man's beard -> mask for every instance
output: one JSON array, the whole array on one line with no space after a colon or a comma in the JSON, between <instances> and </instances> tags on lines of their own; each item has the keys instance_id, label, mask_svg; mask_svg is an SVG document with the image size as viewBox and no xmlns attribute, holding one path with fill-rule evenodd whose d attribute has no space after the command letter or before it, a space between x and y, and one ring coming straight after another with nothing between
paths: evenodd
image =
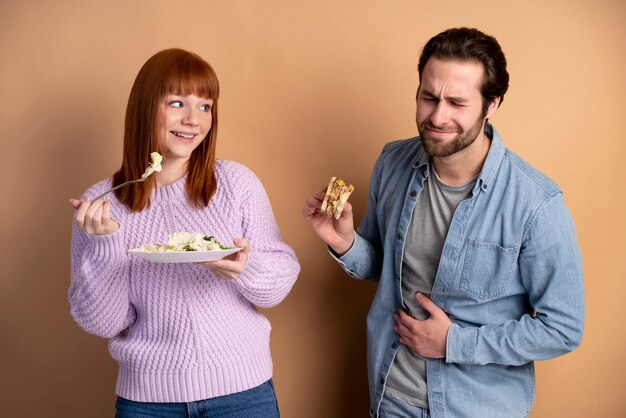
<instances>
[{"instance_id":1,"label":"man's beard","mask_svg":"<svg viewBox=\"0 0 626 418\"><path fill-rule=\"evenodd\" d=\"M484 119L484 115L479 117L473 126L467 131L463 131L459 126L455 124L451 126L437 127L433 126L427 119L421 124L418 123L418 131L425 150L430 156L437 157L446 157L451 155L464 149L473 143L478 137L482 130ZM457 132L456 136L450 140L442 140L429 135L427 128L447 132Z\"/></svg>"}]
</instances>

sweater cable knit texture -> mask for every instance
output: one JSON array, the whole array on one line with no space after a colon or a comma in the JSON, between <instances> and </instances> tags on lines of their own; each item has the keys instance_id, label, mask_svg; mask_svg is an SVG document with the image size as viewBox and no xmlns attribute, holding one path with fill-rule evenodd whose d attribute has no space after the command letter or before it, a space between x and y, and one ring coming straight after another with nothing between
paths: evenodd
<instances>
[{"instance_id":1,"label":"sweater cable knit texture","mask_svg":"<svg viewBox=\"0 0 626 418\"><path fill-rule=\"evenodd\" d=\"M194 209L185 192L186 176L170 185L152 191L150 208L133 214L112 195L111 216L122 225L115 233L107 235L88 235L74 223L72 235L72 274L69 298L72 315L77 323L88 332L109 339L109 352L120 365L115 393L127 399L146 402L188 402L240 392L259 385L271 377L272 369L269 341L271 327L269 321L255 307L273 307L284 299L294 284L300 268L293 250L283 242L265 191L257 177L246 167L236 162L217 160L215 167L218 189L206 208ZM251 249L245 271L234 280L220 281L207 267L193 264L158 264L127 254L127 250L148 243L167 242L168 234L179 231L200 232L211 235L224 244L232 245L232 238L243 237L250 241ZM95 196L111 186L111 178L100 182L88 189L83 197Z\"/></svg>"}]
</instances>

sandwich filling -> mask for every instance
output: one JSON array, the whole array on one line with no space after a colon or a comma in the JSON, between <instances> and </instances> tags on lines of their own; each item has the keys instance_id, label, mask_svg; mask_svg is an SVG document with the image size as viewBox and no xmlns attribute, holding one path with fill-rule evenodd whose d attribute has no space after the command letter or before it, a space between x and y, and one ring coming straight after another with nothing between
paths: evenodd
<instances>
[{"instance_id":1,"label":"sandwich filling","mask_svg":"<svg viewBox=\"0 0 626 418\"><path fill-rule=\"evenodd\" d=\"M322 203L321 210L326 213L335 217L335 219L339 219L347 201L354 189L353 185L348 185L341 179L334 177L332 177L327 188L324 200Z\"/></svg>"}]
</instances>

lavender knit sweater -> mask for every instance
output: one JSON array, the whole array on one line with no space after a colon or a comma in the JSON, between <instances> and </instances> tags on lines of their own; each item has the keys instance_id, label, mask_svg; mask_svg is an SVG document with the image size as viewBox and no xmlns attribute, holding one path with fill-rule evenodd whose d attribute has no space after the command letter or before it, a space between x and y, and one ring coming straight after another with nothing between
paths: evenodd
<instances>
[{"instance_id":1,"label":"lavender knit sweater","mask_svg":"<svg viewBox=\"0 0 626 418\"><path fill-rule=\"evenodd\" d=\"M256 176L243 165L230 161L217 160L215 168L218 190L205 209L195 209L185 194L185 178L152 192L150 208L133 214L112 195L112 217L122 225L117 232L109 235L87 235L74 222L72 237L72 275L69 296L72 317L89 333L108 338L110 354L120 363L115 393L127 399L148 402L187 402L240 392L259 385L271 377L272 369L269 341L271 327L269 321L254 306L269 307L279 304L292 288L300 268L293 250L283 242L264 189ZM228 245L238 236L248 239L251 246L247 266L239 277L228 282L217 279L207 267L193 264L157 264L127 254L127 249L139 247L143 243L167 242L168 234L176 231L203 232ZM83 197L94 196L110 187L111 179L93 185Z\"/></svg>"}]
</instances>

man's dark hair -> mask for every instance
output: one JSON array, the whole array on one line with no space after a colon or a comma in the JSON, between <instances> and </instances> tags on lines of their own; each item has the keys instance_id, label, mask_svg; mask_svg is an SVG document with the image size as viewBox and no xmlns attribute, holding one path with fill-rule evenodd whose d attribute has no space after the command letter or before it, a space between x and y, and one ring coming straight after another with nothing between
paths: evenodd
<instances>
[{"instance_id":1,"label":"man's dark hair","mask_svg":"<svg viewBox=\"0 0 626 418\"><path fill-rule=\"evenodd\" d=\"M499 44L495 38L476 29L463 27L449 29L431 38L423 48L418 64L419 79L421 84L423 70L428 60L432 57L443 59L452 59L464 61L473 61L481 63L484 68L484 74L481 92L483 99L483 113L487 110L488 106L495 98L500 97L500 105L508 88L509 76L506 67L506 59Z\"/></svg>"}]
</instances>

